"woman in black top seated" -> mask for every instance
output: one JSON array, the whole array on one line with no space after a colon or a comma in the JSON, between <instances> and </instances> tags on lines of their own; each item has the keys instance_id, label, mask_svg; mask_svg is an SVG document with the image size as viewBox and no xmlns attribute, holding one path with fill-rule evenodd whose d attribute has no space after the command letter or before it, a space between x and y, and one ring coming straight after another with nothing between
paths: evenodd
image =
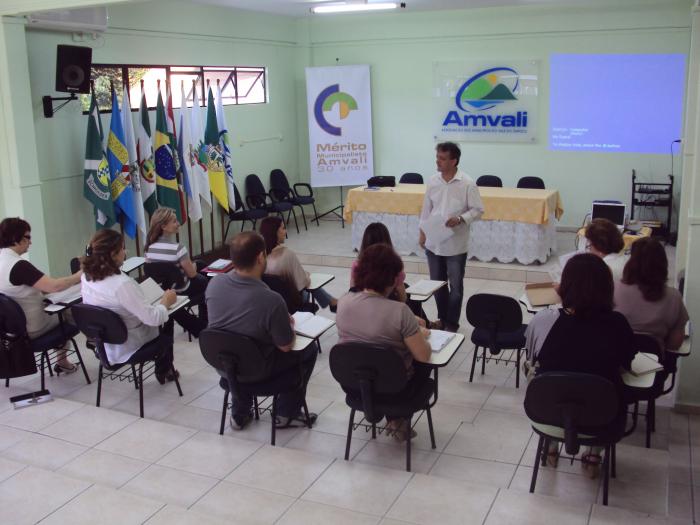
<instances>
[{"instance_id":1,"label":"woman in black top seated","mask_svg":"<svg viewBox=\"0 0 700 525\"><path fill-rule=\"evenodd\" d=\"M625 317L618 312L613 311L613 300L614 288L611 271L602 259L592 254L580 254L570 258L563 271L559 291L562 301L562 308L557 310L549 309L541 311L531 321L526 331L526 344L529 360L534 362L538 372L563 371L592 374L604 377L617 385L620 392L620 403L618 415L623 425L627 407L623 401L621 369L629 369L635 353L633 346L633 332ZM582 455L582 465L591 477L597 476L601 460L600 450L593 449ZM556 467L556 447L549 450L548 464Z\"/></svg>"}]
</instances>

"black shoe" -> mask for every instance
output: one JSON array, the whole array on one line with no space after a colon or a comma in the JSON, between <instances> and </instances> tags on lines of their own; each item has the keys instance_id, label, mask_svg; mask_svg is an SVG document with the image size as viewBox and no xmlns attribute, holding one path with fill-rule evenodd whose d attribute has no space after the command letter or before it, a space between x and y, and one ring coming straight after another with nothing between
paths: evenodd
<instances>
[{"instance_id":1,"label":"black shoe","mask_svg":"<svg viewBox=\"0 0 700 525\"><path fill-rule=\"evenodd\" d=\"M330 303L329 308L330 312L335 314L337 311L337 302L335 305L331 304Z\"/></svg>"},{"instance_id":2,"label":"black shoe","mask_svg":"<svg viewBox=\"0 0 700 525\"><path fill-rule=\"evenodd\" d=\"M167 372L161 373L156 372L156 377L157 381L161 384L165 384L167 382L171 382L177 379L179 379L180 375L178 371L173 368Z\"/></svg>"},{"instance_id":3,"label":"black shoe","mask_svg":"<svg viewBox=\"0 0 700 525\"><path fill-rule=\"evenodd\" d=\"M277 416L275 425L277 429L286 428L290 428L300 426L293 423L299 422L306 426L307 422L306 418L303 412L300 412L296 417ZM319 416L315 413L309 412L309 418L311 426L313 426Z\"/></svg>"},{"instance_id":4,"label":"black shoe","mask_svg":"<svg viewBox=\"0 0 700 525\"><path fill-rule=\"evenodd\" d=\"M230 418L230 425L232 429L238 431L242 430L253 420L253 416L250 412L246 414L238 415L232 415Z\"/></svg>"}]
</instances>

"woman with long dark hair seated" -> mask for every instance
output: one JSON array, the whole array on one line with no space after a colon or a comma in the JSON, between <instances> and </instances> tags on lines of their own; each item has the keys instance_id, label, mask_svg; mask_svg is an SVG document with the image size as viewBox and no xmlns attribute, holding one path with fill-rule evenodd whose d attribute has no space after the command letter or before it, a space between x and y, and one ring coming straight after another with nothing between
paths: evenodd
<instances>
[{"instance_id":1,"label":"woman with long dark hair seated","mask_svg":"<svg viewBox=\"0 0 700 525\"><path fill-rule=\"evenodd\" d=\"M208 281L205 276L199 273L195 264L190 258L187 248L175 239L180 226L175 211L167 207L160 207L152 215L145 248L145 257L147 262L159 262L172 264L178 269L180 277L173 287L176 293L197 300L199 317L193 315L184 309L179 310L172 316L184 329L196 337L207 325L207 314L204 296Z\"/></svg>"},{"instance_id":2,"label":"woman with long dark hair seated","mask_svg":"<svg viewBox=\"0 0 700 525\"><path fill-rule=\"evenodd\" d=\"M429 331L419 326L416 318L405 303L388 299L396 287L403 269L403 263L391 246L382 243L371 246L362 252L355 270L355 282L359 291L347 294L339 299L336 322L340 343L356 342L387 347L396 351L403 359L410 379L403 392L395 395L400 398L408 397L423 385L429 376L431 368L420 364L430 361L431 349L427 341ZM389 429L397 440L405 440L411 430L406 420L397 419L388 421Z\"/></svg>"},{"instance_id":3,"label":"woman with long dark hair seated","mask_svg":"<svg viewBox=\"0 0 700 525\"><path fill-rule=\"evenodd\" d=\"M81 290L84 304L103 307L113 311L119 315L125 323L128 333L127 340L121 344L104 344L108 360L113 364L124 363L135 357L139 359L155 359L155 376L161 384L175 379L180 376L173 366L173 343L171 335L164 333L159 335L159 327L168 321L168 309L176 300L176 293L172 290L165 291L159 303L154 305L147 302L138 284L131 278L119 270L125 259L124 239L121 234L113 230L104 229L97 232L91 240L81 261L83 271ZM142 348L147 343L159 337L163 343Z\"/></svg>"},{"instance_id":4,"label":"woman with long dark hair seated","mask_svg":"<svg viewBox=\"0 0 700 525\"><path fill-rule=\"evenodd\" d=\"M610 269L600 257L592 254L577 254L568 261L563 271L559 291L562 301L562 308L539 311L529 324L526 333L526 346L529 359L534 362L537 372L562 371L584 373L601 376L609 380L619 388L620 402L617 424L624 424L626 408L622 395L623 386L621 369L629 369L635 353L633 345L633 333L627 320L622 314L613 310L613 281ZM593 449L582 455L582 465L590 477L596 477L601 463L600 450ZM548 450L548 464L556 467L557 453L556 446Z\"/></svg>"},{"instance_id":5,"label":"woman with long dark hair seated","mask_svg":"<svg viewBox=\"0 0 700 525\"><path fill-rule=\"evenodd\" d=\"M632 244L630 258L624 268L622 279L615 283L615 309L626 317L634 332L649 334L659 342L660 348L674 350L680 347L684 339L684 329L689 317L681 294L677 289L667 286L668 274L668 261L664 247L655 239L645 237L638 240Z\"/></svg>"},{"instance_id":6,"label":"woman with long dark hair seated","mask_svg":"<svg viewBox=\"0 0 700 525\"><path fill-rule=\"evenodd\" d=\"M610 269L614 280L620 279L627 259L622 252L624 248L624 239L619 229L612 221L602 218L596 218L586 227L585 234L587 241L587 251L601 258Z\"/></svg>"},{"instance_id":7,"label":"woman with long dark hair seated","mask_svg":"<svg viewBox=\"0 0 700 525\"><path fill-rule=\"evenodd\" d=\"M295 253L283 245L287 231L283 221L280 217L267 217L261 221L260 232L265 241L267 254L267 262L266 273L280 276L294 283L297 290L302 293L310 284L310 275L304 269ZM332 313L336 311L338 301L322 288L312 291L313 297L322 308L329 307Z\"/></svg>"}]
</instances>

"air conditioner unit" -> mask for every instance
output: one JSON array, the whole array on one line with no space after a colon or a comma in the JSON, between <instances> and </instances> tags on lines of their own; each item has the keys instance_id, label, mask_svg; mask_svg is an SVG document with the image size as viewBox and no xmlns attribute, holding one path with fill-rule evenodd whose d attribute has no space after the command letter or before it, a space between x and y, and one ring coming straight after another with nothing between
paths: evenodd
<instances>
[{"instance_id":1,"label":"air conditioner unit","mask_svg":"<svg viewBox=\"0 0 700 525\"><path fill-rule=\"evenodd\" d=\"M106 6L65 10L56 10L33 13L25 16L28 22L27 28L38 28L57 31L90 33L103 32L107 29L108 16Z\"/></svg>"}]
</instances>

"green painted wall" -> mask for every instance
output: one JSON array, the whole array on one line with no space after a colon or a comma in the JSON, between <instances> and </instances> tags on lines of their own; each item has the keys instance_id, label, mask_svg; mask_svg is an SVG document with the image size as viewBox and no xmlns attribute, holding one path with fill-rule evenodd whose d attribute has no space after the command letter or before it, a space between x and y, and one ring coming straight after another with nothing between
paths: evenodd
<instances>
[{"instance_id":1,"label":"green painted wall","mask_svg":"<svg viewBox=\"0 0 700 525\"><path fill-rule=\"evenodd\" d=\"M665 182L670 169L670 155L558 152L548 150L548 114L549 54L554 53L688 53L690 41L690 1L668 1L662 2L605 2L618 7L601 7L602 3L592 1L590 7L562 8L536 7L475 9L445 12L382 14L372 16L318 17L305 22L308 26L312 66L371 64L375 167L377 174L398 176L404 172L434 173L435 118L432 108L432 70L434 61L454 61L474 59L492 59L498 63L512 59L536 59L541 60L539 134L538 144L462 143L462 168L475 178L482 174L497 174L508 185L515 185L520 176L533 175L542 177L548 186L560 189L564 207L563 225L579 226L595 198L617 199L630 203L632 168L644 180ZM675 174L680 175L680 158L675 156ZM308 166L307 156L300 152L301 165Z\"/></svg>"}]
</instances>

